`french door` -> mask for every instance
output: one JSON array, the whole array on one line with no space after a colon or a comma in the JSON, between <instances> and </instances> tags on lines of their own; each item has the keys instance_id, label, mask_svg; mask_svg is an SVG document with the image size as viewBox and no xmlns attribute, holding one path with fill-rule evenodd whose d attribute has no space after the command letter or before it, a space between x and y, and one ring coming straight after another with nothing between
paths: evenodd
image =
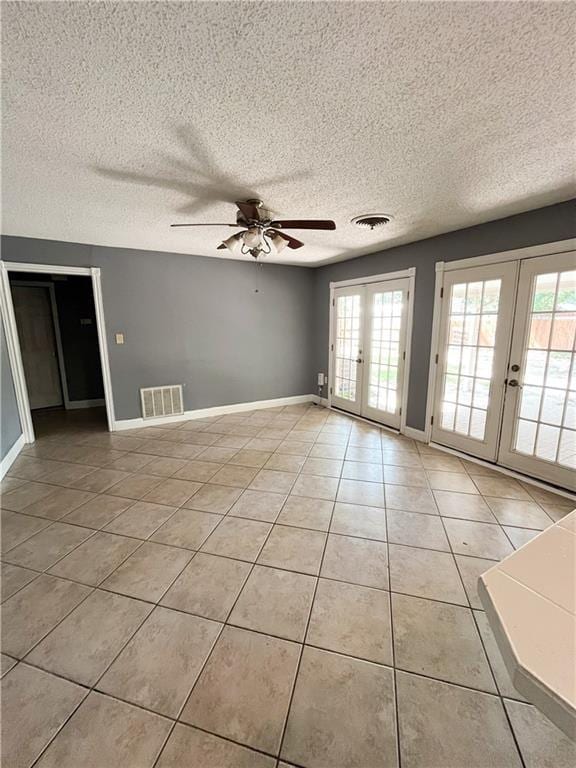
<instances>
[{"instance_id":1,"label":"french door","mask_svg":"<svg viewBox=\"0 0 576 768\"><path fill-rule=\"evenodd\" d=\"M444 282L432 439L436 442L568 488L573 488L576 465L576 408L574 348L576 333L576 254L572 252L447 272Z\"/></svg>"},{"instance_id":2,"label":"french door","mask_svg":"<svg viewBox=\"0 0 576 768\"><path fill-rule=\"evenodd\" d=\"M394 428L400 428L405 375L406 341L410 279L403 278L375 283L339 288L334 291L332 357L332 404L342 409L374 420Z\"/></svg>"}]
</instances>

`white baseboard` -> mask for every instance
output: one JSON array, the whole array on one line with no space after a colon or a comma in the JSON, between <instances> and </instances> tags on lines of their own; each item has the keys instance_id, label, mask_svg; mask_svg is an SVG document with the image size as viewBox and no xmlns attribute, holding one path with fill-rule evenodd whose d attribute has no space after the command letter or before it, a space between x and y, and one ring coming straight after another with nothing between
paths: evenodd
<instances>
[{"instance_id":1,"label":"white baseboard","mask_svg":"<svg viewBox=\"0 0 576 768\"><path fill-rule=\"evenodd\" d=\"M319 399L317 395L302 395L290 397L225 405L187 411L180 415L151 418L146 419L142 418L115 421L113 431L121 431L129 429L135 429L148 426L160 426L165 424L197 419L261 409L274 408L311 402L317 403Z\"/></svg>"},{"instance_id":2,"label":"white baseboard","mask_svg":"<svg viewBox=\"0 0 576 768\"><path fill-rule=\"evenodd\" d=\"M428 441L426 432L423 430L421 430L407 426L405 426L402 432L406 437L413 439L420 442L427 443Z\"/></svg>"},{"instance_id":3,"label":"white baseboard","mask_svg":"<svg viewBox=\"0 0 576 768\"><path fill-rule=\"evenodd\" d=\"M65 406L66 410L73 409L82 409L87 408L100 407L105 405L105 399L93 399L91 400L80 400L68 401Z\"/></svg>"},{"instance_id":4,"label":"white baseboard","mask_svg":"<svg viewBox=\"0 0 576 768\"><path fill-rule=\"evenodd\" d=\"M25 444L24 435L20 435L6 455L0 463L0 480L3 479L6 474L18 456Z\"/></svg>"}]
</instances>

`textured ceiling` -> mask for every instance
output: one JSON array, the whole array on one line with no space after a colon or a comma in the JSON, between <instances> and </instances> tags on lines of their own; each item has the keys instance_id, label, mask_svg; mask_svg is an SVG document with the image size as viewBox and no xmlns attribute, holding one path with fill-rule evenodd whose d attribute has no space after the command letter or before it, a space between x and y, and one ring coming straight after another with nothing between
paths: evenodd
<instances>
[{"instance_id":1,"label":"textured ceiling","mask_svg":"<svg viewBox=\"0 0 576 768\"><path fill-rule=\"evenodd\" d=\"M567 199L574 195L575 73L574 25L576 5L562 2L352 2L3 2L3 232L7 234L219 257L216 245L231 229L169 230L170 222L234 221L233 200L261 195L267 206L288 217L333 217L337 232L292 232L307 243L300 251L285 253L276 261L313 264L355 256ZM354 215L375 212L392 213L395 221L385 230L366 232L348 223Z\"/></svg>"}]
</instances>

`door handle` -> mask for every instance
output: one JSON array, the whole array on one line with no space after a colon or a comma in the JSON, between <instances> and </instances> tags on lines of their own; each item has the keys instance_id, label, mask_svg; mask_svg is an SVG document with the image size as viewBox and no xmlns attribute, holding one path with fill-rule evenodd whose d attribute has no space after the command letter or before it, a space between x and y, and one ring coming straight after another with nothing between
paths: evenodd
<instances>
[{"instance_id":1,"label":"door handle","mask_svg":"<svg viewBox=\"0 0 576 768\"><path fill-rule=\"evenodd\" d=\"M363 362L361 358L357 358L356 361L357 364L361 364Z\"/></svg>"},{"instance_id":2,"label":"door handle","mask_svg":"<svg viewBox=\"0 0 576 768\"><path fill-rule=\"evenodd\" d=\"M517 379L512 379L507 382L508 386L513 387L519 387L519 383Z\"/></svg>"}]
</instances>

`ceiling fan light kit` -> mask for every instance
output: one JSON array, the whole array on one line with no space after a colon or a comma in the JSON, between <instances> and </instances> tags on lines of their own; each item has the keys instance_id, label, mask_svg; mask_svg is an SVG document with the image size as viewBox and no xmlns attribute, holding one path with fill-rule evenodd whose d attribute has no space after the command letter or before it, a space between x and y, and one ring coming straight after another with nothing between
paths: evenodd
<instances>
[{"instance_id":1,"label":"ceiling fan light kit","mask_svg":"<svg viewBox=\"0 0 576 768\"><path fill-rule=\"evenodd\" d=\"M171 227L216 226L239 227L244 230L226 238L217 249L227 249L232 253L237 252L239 247L242 254L251 255L254 259L272 253L279 254L287 247L294 249L302 248L305 243L279 230L294 229L336 230L336 224L331 220L275 220L272 212L264 208L261 200L255 199L251 199L244 201L237 201L237 207L236 224L208 224L204 223L194 224L172 224Z\"/></svg>"}]
</instances>

